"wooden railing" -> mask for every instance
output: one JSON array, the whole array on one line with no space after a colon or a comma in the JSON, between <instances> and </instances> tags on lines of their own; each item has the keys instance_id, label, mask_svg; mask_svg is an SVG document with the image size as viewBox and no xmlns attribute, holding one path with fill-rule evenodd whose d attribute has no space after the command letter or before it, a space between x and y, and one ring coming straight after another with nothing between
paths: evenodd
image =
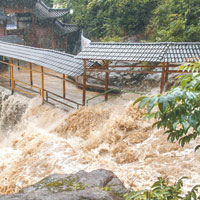
<instances>
[{"instance_id":1,"label":"wooden railing","mask_svg":"<svg viewBox=\"0 0 200 200\"><path fill-rule=\"evenodd\" d=\"M81 104L71 99L65 97L65 82L69 80L67 80L65 75L63 73L62 77L57 76L47 73L43 72L43 67L40 67L42 71L33 70L32 68L32 64L30 63L29 62L30 66L29 68L13 64L13 60L9 58L9 63L4 61L0 61L0 63L2 63L9 66L10 70L10 76L4 74L0 74L0 77L2 77L9 80L12 94L16 90L20 92L31 96L35 96L40 95L44 102L47 102L53 105L54 105L58 103L64 106L65 107L72 109L79 109L81 105ZM62 96L51 91L46 88L44 88L44 75L51 76L63 80L63 96ZM23 81L15 79L14 76L14 72L13 67L21 68L25 70L30 71L30 83L27 83ZM38 73L41 75L41 86L35 85L33 83L32 74L33 72ZM69 109L64 109L67 110Z\"/></svg>"},{"instance_id":2,"label":"wooden railing","mask_svg":"<svg viewBox=\"0 0 200 200\"><path fill-rule=\"evenodd\" d=\"M81 104L74 101L65 97L63 97L59 95L45 89L45 91L44 89L46 95L45 97L47 98L44 98L44 102L45 101L50 103L49 99L59 103L70 108L75 109L79 109L81 105ZM69 104L67 103L71 103L71 105ZM53 98L55 97L58 99ZM60 99L62 100L59 100Z\"/></svg>"}]
</instances>

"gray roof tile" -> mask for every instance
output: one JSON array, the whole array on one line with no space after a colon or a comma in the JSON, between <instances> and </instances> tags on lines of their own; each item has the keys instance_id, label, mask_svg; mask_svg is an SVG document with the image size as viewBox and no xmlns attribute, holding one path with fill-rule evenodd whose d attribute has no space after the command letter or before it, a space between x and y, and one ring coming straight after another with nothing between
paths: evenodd
<instances>
[{"instance_id":1,"label":"gray roof tile","mask_svg":"<svg viewBox=\"0 0 200 200\"><path fill-rule=\"evenodd\" d=\"M93 60L91 59L102 60L110 60L131 61L135 61L139 62L143 61L154 62L184 62L189 59L195 61L195 56L200 57L200 42L186 43L179 43L167 42L165 43L92 43L76 56L76 58L81 59L88 59Z\"/></svg>"},{"instance_id":2,"label":"gray roof tile","mask_svg":"<svg viewBox=\"0 0 200 200\"><path fill-rule=\"evenodd\" d=\"M58 33L59 32L63 35L69 34L75 32L79 30L79 29L76 25L63 23L56 19L55 24L55 28L56 26L55 31L56 29Z\"/></svg>"},{"instance_id":3,"label":"gray roof tile","mask_svg":"<svg viewBox=\"0 0 200 200\"><path fill-rule=\"evenodd\" d=\"M75 59L73 55L67 54L62 52L51 50L36 48L20 45L7 43L3 42L0 42L0 55L3 56L10 57L16 59L22 60L28 62L51 69L57 72L63 73L67 75L73 76L75 77L81 75L83 72L83 62L80 60ZM87 67L89 67L93 65L95 63L91 62L87 62Z\"/></svg>"},{"instance_id":4,"label":"gray roof tile","mask_svg":"<svg viewBox=\"0 0 200 200\"><path fill-rule=\"evenodd\" d=\"M63 16L67 14L68 12L69 14L69 10L68 8L60 9L56 9L47 7L43 2L43 1L40 0L36 3L35 8L35 15L39 18L45 19L50 18L58 18Z\"/></svg>"}]
</instances>

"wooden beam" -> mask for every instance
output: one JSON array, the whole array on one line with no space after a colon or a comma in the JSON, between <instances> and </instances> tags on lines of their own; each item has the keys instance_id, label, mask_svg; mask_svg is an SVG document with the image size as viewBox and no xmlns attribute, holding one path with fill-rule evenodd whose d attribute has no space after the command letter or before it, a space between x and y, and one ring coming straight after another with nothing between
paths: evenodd
<instances>
[{"instance_id":1,"label":"wooden beam","mask_svg":"<svg viewBox=\"0 0 200 200\"><path fill-rule=\"evenodd\" d=\"M160 93L162 93L164 89L165 83L165 73L166 75L165 71L166 63L163 63L162 71L161 80L160 89Z\"/></svg>"},{"instance_id":2,"label":"wooden beam","mask_svg":"<svg viewBox=\"0 0 200 200\"><path fill-rule=\"evenodd\" d=\"M107 90L108 92L108 86L109 72L109 61L105 61L105 66L107 71L105 73L105 93L106 91L105 96L105 101L109 100L108 99L108 95Z\"/></svg>"},{"instance_id":3,"label":"wooden beam","mask_svg":"<svg viewBox=\"0 0 200 200\"><path fill-rule=\"evenodd\" d=\"M133 66L119 65L110 65L109 68L162 68L162 66Z\"/></svg>"},{"instance_id":4,"label":"wooden beam","mask_svg":"<svg viewBox=\"0 0 200 200\"><path fill-rule=\"evenodd\" d=\"M32 71L32 63L30 63L30 83L31 87L33 84Z\"/></svg>"},{"instance_id":5,"label":"wooden beam","mask_svg":"<svg viewBox=\"0 0 200 200\"><path fill-rule=\"evenodd\" d=\"M63 74L63 98L67 97L66 96L66 87L65 74Z\"/></svg>"},{"instance_id":6,"label":"wooden beam","mask_svg":"<svg viewBox=\"0 0 200 200\"><path fill-rule=\"evenodd\" d=\"M13 59L11 58L9 58L10 74L10 80L11 90L11 94L15 93L14 92L14 81L13 68Z\"/></svg>"},{"instance_id":7,"label":"wooden beam","mask_svg":"<svg viewBox=\"0 0 200 200\"><path fill-rule=\"evenodd\" d=\"M40 94L42 98L43 102L44 100L44 76L43 72L44 72L42 65L41 67L41 94Z\"/></svg>"},{"instance_id":8,"label":"wooden beam","mask_svg":"<svg viewBox=\"0 0 200 200\"><path fill-rule=\"evenodd\" d=\"M113 72L118 73L122 72L127 73L146 73L151 74L158 73L162 73L162 71L138 71L124 70L113 70L99 69L87 69L88 72L109 72L107 73Z\"/></svg>"},{"instance_id":9,"label":"wooden beam","mask_svg":"<svg viewBox=\"0 0 200 200\"><path fill-rule=\"evenodd\" d=\"M30 9L24 8L18 9L20 8L16 9L18 8L5 8L5 12L6 14L13 13L32 13L32 10Z\"/></svg>"},{"instance_id":10,"label":"wooden beam","mask_svg":"<svg viewBox=\"0 0 200 200\"><path fill-rule=\"evenodd\" d=\"M87 61L85 58L83 61L84 68L83 79L83 92L82 101L82 105L85 106L86 96L86 69Z\"/></svg>"}]
</instances>

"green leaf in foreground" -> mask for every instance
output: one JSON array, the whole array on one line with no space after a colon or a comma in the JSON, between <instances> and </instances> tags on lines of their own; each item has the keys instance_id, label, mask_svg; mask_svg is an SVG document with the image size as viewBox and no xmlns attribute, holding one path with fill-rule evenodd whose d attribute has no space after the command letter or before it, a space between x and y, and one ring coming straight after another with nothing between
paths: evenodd
<instances>
[{"instance_id":1,"label":"green leaf in foreground","mask_svg":"<svg viewBox=\"0 0 200 200\"><path fill-rule=\"evenodd\" d=\"M200 73L191 73L193 74L188 74L180 76L178 81L179 85L173 88L165 94L158 95L150 97L146 96L142 96L135 101L134 104L139 103L139 109L147 107L146 117L150 119L152 117L156 119L156 121L153 126L157 126L158 129L162 128L165 129L165 133L168 134L168 138L171 142L178 141L182 147L187 144L192 140L197 138L200 134ZM200 64L198 61L197 63L189 66L187 71L196 71L191 67L196 66L196 68L200 69ZM184 70L186 70L188 66L184 66ZM156 111L154 111L153 107L157 107ZM196 149L200 148L198 145Z\"/></svg>"}]
</instances>

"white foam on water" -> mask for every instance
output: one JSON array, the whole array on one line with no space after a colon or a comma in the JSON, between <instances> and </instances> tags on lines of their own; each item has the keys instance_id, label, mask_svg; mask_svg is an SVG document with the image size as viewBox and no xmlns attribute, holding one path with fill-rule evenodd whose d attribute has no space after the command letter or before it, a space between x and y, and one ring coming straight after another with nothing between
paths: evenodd
<instances>
[{"instance_id":1,"label":"white foam on water","mask_svg":"<svg viewBox=\"0 0 200 200\"><path fill-rule=\"evenodd\" d=\"M194 148L200 141L199 139L183 148L176 143L172 144L167 141L167 136L164 135L162 130L160 131L151 129L152 122L144 121L142 117L142 111L138 110L130 104L120 106L104 104L81 109L68 114L61 110L44 105L36 98L30 101L28 107L21 120L9 134L0 144L0 194L7 194L17 192L23 187L33 184L39 181L50 174L59 173L71 174L83 170L89 171L101 168L112 170L122 181L127 187L131 187L135 189L148 189L153 182L160 176L167 176L172 183L184 175L190 177L185 182L184 191L199 183L200 177L199 171L200 167L200 157L198 153L194 153ZM13 97L8 104L17 104L18 102ZM5 111L12 112L12 108Z\"/></svg>"}]
</instances>

